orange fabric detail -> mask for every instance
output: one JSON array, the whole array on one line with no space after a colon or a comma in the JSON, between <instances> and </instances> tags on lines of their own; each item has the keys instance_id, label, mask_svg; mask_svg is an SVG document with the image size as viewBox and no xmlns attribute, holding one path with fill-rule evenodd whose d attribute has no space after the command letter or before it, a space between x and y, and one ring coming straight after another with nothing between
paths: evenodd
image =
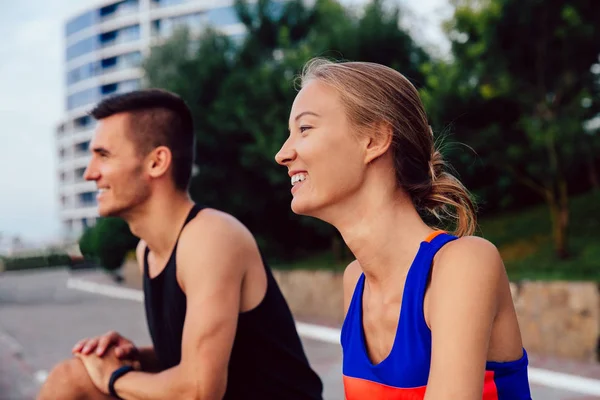
<instances>
[{"instance_id":1,"label":"orange fabric detail","mask_svg":"<svg viewBox=\"0 0 600 400\"><path fill-rule=\"evenodd\" d=\"M417 400L423 400L427 386L412 388L397 388L362 379L345 376L343 376L343 380L346 400ZM486 371L484 380L483 395L482 400L498 400L497 386L494 380L494 371Z\"/></svg>"},{"instance_id":2,"label":"orange fabric detail","mask_svg":"<svg viewBox=\"0 0 600 400\"><path fill-rule=\"evenodd\" d=\"M426 237L425 242L431 242L434 238L440 234L445 233L445 231L441 230L436 230Z\"/></svg>"},{"instance_id":3,"label":"orange fabric detail","mask_svg":"<svg viewBox=\"0 0 600 400\"><path fill-rule=\"evenodd\" d=\"M343 378L346 400L423 400L425 394L426 386L414 388L397 388L362 379L345 376Z\"/></svg>"}]
</instances>

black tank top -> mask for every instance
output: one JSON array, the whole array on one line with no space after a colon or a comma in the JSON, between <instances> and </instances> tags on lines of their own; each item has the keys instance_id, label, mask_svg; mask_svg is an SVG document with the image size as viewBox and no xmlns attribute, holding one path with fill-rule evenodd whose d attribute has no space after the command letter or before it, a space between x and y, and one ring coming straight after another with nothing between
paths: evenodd
<instances>
[{"instance_id":1,"label":"black tank top","mask_svg":"<svg viewBox=\"0 0 600 400\"><path fill-rule=\"evenodd\" d=\"M291 312L269 268L263 260L267 277L267 290L264 298L256 308L239 314L237 330L230 359L225 400L249 399L272 400L295 400L322 399L322 382L316 373L311 369L296 329ZM179 286L176 275L176 244L166 266L156 278L150 278L147 258L149 250L145 248L143 282L145 298L145 307L149 331L161 369L167 369L178 365L181 359L182 336L186 310L186 295ZM183 226L196 216L202 207L195 205L190 212Z\"/></svg>"}]
</instances>

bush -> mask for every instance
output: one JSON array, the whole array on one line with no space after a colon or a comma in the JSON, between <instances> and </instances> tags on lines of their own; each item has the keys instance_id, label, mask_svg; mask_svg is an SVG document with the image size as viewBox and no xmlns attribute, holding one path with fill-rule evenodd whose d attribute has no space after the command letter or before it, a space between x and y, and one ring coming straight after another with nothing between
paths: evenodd
<instances>
[{"instance_id":1,"label":"bush","mask_svg":"<svg viewBox=\"0 0 600 400\"><path fill-rule=\"evenodd\" d=\"M86 228L79 241L79 245L80 251L83 257L87 260L93 261L97 261L97 256L95 250L95 246L94 239L95 241L94 232L94 228Z\"/></svg>"},{"instance_id":2,"label":"bush","mask_svg":"<svg viewBox=\"0 0 600 400\"><path fill-rule=\"evenodd\" d=\"M23 256L17 257L5 257L0 263L4 263L4 271L10 271L24 270L49 267L62 267L71 265L71 257L65 253L51 253L46 255Z\"/></svg>"},{"instance_id":3,"label":"bush","mask_svg":"<svg viewBox=\"0 0 600 400\"><path fill-rule=\"evenodd\" d=\"M114 217L100 218L94 227L87 229L80 238L79 245L81 253L86 259L97 263L107 270L113 271L121 267L128 252L135 249L138 239L131 232L127 224L123 219Z\"/></svg>"}]
</instances>

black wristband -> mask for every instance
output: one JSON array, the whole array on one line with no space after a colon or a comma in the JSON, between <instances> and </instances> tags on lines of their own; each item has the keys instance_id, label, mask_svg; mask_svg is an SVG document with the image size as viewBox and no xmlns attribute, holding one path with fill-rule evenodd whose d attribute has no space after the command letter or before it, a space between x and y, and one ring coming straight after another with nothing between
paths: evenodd
<instances>
[{"instance_id":1,"label":"black wristband","mask_svg":"<svg viewBox=\"0 0 600 400\"><path fill-rule=\"evenodd\" d=\"M126 365L119 368L112 373L110 378L109 381L108 388L110 395L116 398L116 399L123 400L122 398L118 396L115 390L114 385L117 379L124 375L125 374L135 369L130 365Z\"/></svg>"}]
</instances>

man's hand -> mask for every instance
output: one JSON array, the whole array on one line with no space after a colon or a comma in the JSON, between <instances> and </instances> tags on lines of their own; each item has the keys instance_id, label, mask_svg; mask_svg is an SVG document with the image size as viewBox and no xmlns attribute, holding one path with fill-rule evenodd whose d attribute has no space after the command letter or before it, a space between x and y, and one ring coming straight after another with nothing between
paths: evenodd
<instances>
[{"instance_id":1,"label":"man's hand","mask_svg":"<svg viewBox=\"0 0 600 400\"><path fill-rule=\"evenodd\" d=\"M96 355L102 357L105 353L107 349L113 346L115 350L115 354L118 358L131 360L135 359L138 351L133 343L116 332L112 331L98 337L85 339L81 340L73 347L72 352L75 356L76 354L89 355L95 351Z\"/></svg>"},{"instance_id":2,"label":"man's hand","mask_svg":"<svg viewBox=\"0 0 600 400\"><path fill-rule=\"evenodd\" d=\"M139 369L139 364L124 360L118 358L113 349L105 352L103 356L99 356L93 353L86 355L79 352L74 355L80 359L81 359L94 385L103 393L109 395L108 385L112 373L117 369L125 365L133 365L135 369Z\"/></svg>"}]
</instances>

